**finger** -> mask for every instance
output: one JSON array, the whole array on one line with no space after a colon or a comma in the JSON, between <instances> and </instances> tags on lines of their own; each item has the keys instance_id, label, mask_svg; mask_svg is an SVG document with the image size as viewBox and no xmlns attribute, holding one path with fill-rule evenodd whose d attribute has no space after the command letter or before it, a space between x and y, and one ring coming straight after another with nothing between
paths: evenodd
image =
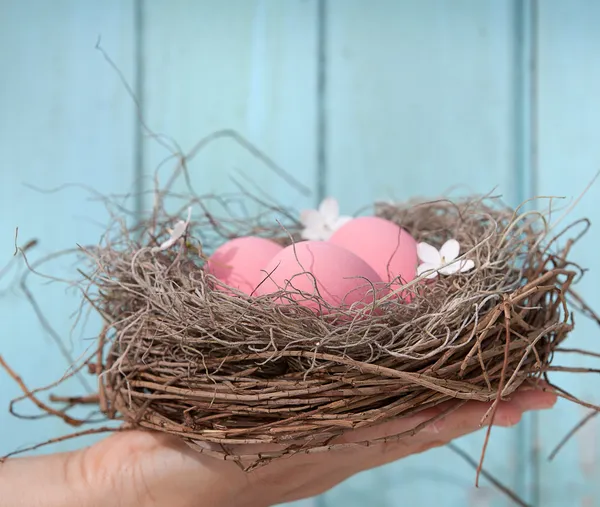
<instances>
[{"instance_id":1,"label":"finger","mask_svg":"<svg viewBox=\"0 0 600 507\"><path fill-rule=\"evenodd\" d=\"M455 439L474 432L489 424L490 418L484 421L484 416L488 413L491 403L467 402L446 416L425 426L413 435L409 434L415 427L434 418L457 402L448 403L414 416L403 418L366 429L352 432L343 437L345 442L360 442L384 439L381 443L362 448L346 449L344 454L350 453L354 455L353 462L359 464L361 470L382 465L409 455L420 453L435 447L443 446ZM550 393L530 391L518 391L511 400L500 403L495 414L494 425L503 426L512 426L517 424L525 411L551 408L556 401L556 396Z\"/></svg>"},{"instance_id":2,"label":"finger","mask_svg":"<svg viewBox=\"0 0 600 507\"><path fill-rule=\"evenodd\" d=\"M509 401L501 401L494 414L490 409L492 405L488 403L469 402L455 412L423 428L421 434L426 439L428 434L440 435L449 441L477 430L492 423L493 414L493 425L507 427L514 426L520 421L523 414L527 411L549 409L556 403L556 396L551 393L528 391L517 391Z\"/></svg>"},{"instance_id":3,"label":"finger","mask_svg":"<svg viewBox=\"0 0 600 507\"><path fill-rule=\"evenodd\" d=\"M540 390L544 387L540 382L540 388L533 388L529 386L524 386L515 393L512 396L509 402L516 405L521 412L525 412L533 410L545 410L551 408L556 404L558 397L553 391Z\"/></svg>"},{"instance_id":4,"label":"finger","mask_svg":"<svg viewBox=\"0 0 600 507\"><path fill-rule=\"evenodd\" d=\"M453 407L457 407L460 402L452 400L433 408L428 409L411 416L398 418L378 425L348 432L334 440L331 444L371 441L409 432L446 412L450 411L446 417L425 426L418 432L441 433L447 427L464 427L464 431L480 429L482 423L490 423L482 420L489 410L491 403L475 402L464 403L453 412ZM554 393L527 389L522 389L515 392L510 400L500 402L494 418L494 425L503 426L511 426L518 423L523 412L531 410L538 410L550 408L555 404L557 397Z\"/></svg>"},{"instance_id":5,"label":"finger","mask_svg":"<svg viewBox=\"0 0 600 507\"><path fill-rule=\"evenodd\" d=\"M331 442L339 449L327 453L308 456L295 456L297 463L305 461L310 465L309 470L322 472L310 480L311 490L315 494L326 490L361 471L380 466L407 456L425 451L434 447L445 445L453 439L478 430L482 427L482 420L491 405L490 403L470 402L461 405L460 402L451 401L437 407L409 417L405 417L369 428L351 431ZM530 391L516 392L510 401L502 402L497 410L494 424L509 426L517 423L524 411L529 410L548 408L555 403L556 397L552 394ZM445 417L415 433L411 437L410 432L416 427L452 409ZM360 442L373 442L378 439L388 437L387 441L363 446L359 445L353 446L348 444ZM296 460L292 459L286 462L291 465ZM405 437L395 438L404 432ZM293 499L304 497L297 494Z\"/></svg>"}]
</instances>

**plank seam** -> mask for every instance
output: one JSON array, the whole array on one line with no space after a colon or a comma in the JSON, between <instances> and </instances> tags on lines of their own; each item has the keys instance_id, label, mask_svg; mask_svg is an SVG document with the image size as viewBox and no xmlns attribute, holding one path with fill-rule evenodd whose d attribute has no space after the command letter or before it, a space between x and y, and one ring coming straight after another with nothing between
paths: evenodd
<instances>
[{"instance_id":1,"label":"plank seam","mask_svg":"<svg viewBox=\"0 0 600 507\"><path fill-rule=\"evenodd\" d=\"M134 212L137 219L141 219L144 208L144 165L145 161L144 152L144 137L143 126L140 118L145 118L144 109L145 102L144 91L145 68L144 53L145 26L144 19L144 0L134 0L134 90L134 94L138 103L139 110L134 110L134 158L133 163L134 193Z\"/></svg>"},{"instance_id":2,"label":"plank seam","mask_svg":"<svg viewBox=\"0 0 600 507\"><path fill-rule=\"evenodd\" d=\"M515 93L514 110L515 179L516 187L514 196L518 205L538 195L538 23L538 0L515 0L514 34L515 38L515 75L514 89ZM539 421L535 413L526 415L522 424L517 430L516 447L520 458L515 468L515 485L519 495L530 500L533 506L538 506L540 497L539 457L536 448L539 435ZM531 209L536 207L535 201L530 201L524 208Z\"/></svg>"},{"instance_id":3,"label":"plank seam","mask_svg":"<svg viewBox=\"0 0 600 507\"><path fill-rule=\"evenodd\" d=\"M328 26L327 13L328 9L327 0L317 0L317 89L316 94L317 116L316 142L317 148L316 187L317 185L316 193L317 205L326 196L327 190L327 173L328 169L327 164L328 160L327 147L327 119L328 114L327 105L327 100L328 40Z\"/></svg>"}]
</instances>

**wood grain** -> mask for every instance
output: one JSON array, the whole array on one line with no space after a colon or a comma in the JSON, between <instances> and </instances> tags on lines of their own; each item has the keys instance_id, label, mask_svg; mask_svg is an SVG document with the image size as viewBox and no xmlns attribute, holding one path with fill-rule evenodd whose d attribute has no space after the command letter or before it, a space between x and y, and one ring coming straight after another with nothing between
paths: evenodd
<instances>
[{"instance_id":1,"label":"wood grain","mask_svg":"<svg viewBox=\"0 0 600 507\"><path fill-rule=\"evenodd\" d=\"M573 204L592 180L600 167L600 144L597 139L600 128L600 103L597 98L600 87L600 34L597 29L600 18L600 4L591 0L578 0L567 5L562 2L553 0L540 3L539 15L538 138L539 159L536 179L538 194L564 197L555 204L563 208ZM552 462L548 462L548 455L561 438L589 412L562 400L553 412L540 415L537 440L530 443L536 463L536 473L532 477L539 506L557 507L565 505L600 506L599 461L600 446L598 435L600 428L598 417L594 418L563 448ZM563 226L583 216L592 220L592 229L574 249L574 259L589 270L577 290L597 312L600 307L600 294L597 288L600 259L596 253L600 236L600 210L597 203L600 198L600 187L597 181L563 222ZM600 402L600 382L597 375L585 374L556 373L551 378L558 385L587 401ZM576 330L565 346L600 352L598 325L581 315L575 314ZM598 358L585 359L573 354L561 354L556 357L556 365L598 367ZM555 213L553 218L558 219L561 213Z\"/></svg>"},{"instance_id":2,"label":"wood grain","mask_svg":"<svg viewBox=\"0 0 600 507\"><path fill-rule=\"evenodd\" d=\"M132 2L119 0L97 1L62 0L58 2L6 0L2 2L0 21L0 144L2 179L0 186L0 266L11 260L14 249L15 228L19 227L19 245L35 238L39 243L27 252L31 263L55 251L97 241L106 217L102 204L91 200L90 191L69 187L55 193L45 192L62 185L83 184L103 194L132 191L132 142L135 128L132 104L114 73L95 49L98 36L102 35L105 48L117 62L127 77L133 74L133 44ZM50 334L42 327L18 283L25 266L19 261L0 281L0 316L5 324L0 347L4 357L28 386L37 387L60 379L69 365ZM66 292L66 286L33 276L30 286L42 311L72 357L77 357L90 343L82 339L98 331L98 319L92 318L83 329L80 325L70 336L80 297L75 291ZM26 422L11 417L7 411L8 401L22 393L3 371L0 375L0 429L0 455L71 431L58 417ZM77 277L71 258L55 261L40 269L55 276ZM58 390L65 394L85 394L84 390L76 378ZM40 452L64 450L84 445L86 440L63 443ZM38 413L31 403L22 403L21 413Z\"/></svg>"},{"instance_id":3,"label":"wood grain","mask_svg":"<svg viewBox=\"0 0 600 507\"><path fill-rule=\"evenodd\" d=\"M434 198L450 190L453 195L495 190L513 204L516 198L518 143L513 127L518 120L515 112L517 67L515 42L511 38L515 13L509 3L460 1L451 3L429 0L421 2L378 0L367 3L357 0L329 0L328 68L327 193L340 199L345 213L352 213L376 199L423 197ZM509 501L483 481L481 489L474 489L475 472L449 449L439 449L363 474L324 496L326 505L362 506L373 500L378 505L435 505L441 491L444 506L488 505L492 507L510 505ZM485 463L486 468L509 487L516 487L516 475L526 468L517 444L519 430L493 429ZM456 444L478 459L483 443L483 434L460 439Z\"/></svg>"},{"instance_id":4,"label":"wood grain","mask_svg":"<svg viewBox=\"0 0 600 507\"><path fill-rule=\"evenodd\" d=\"M114 71L94 48L100 34L102 45L139 96L142 115L152 130L166 134L186 153L200 139L218 129L235 129L313 192L304 195L237 144L224 138L199 152L189 167L194 187L201 193L239 192L236 182L252 193L267 194L280 203L299 208L316 204L318 192L337 197L348 214L377 199L435 196L457 186L453 194L496 190L512 204L532 193L578 197L598 170L600 118L598 95L600 88L600 5L593 0L540 1L535 38L538 66L532 70L520 36L519 2L421 0L294 0L164 1L104 0L2 0L0 19L0 147L2 170L0 197L0 268L11 259L17 225L21 245L34 237L40 242L28 252L32 261L58 249L97 240L105 216L102 206L81 190L69 188L57 193L42 193L22 184L48 188L80 182L102 193L148 190L153 172L170 152L141 132L132 101ZM545 459L557 442L586 412L561 401L555 411L529 420L519 430L494 429L485 467L537 506L600 505L598 417L579 433L550 464ZM303 506L424 505L507 507L512 504L486 484L474 489L475 471L445 448L356 476L324 496L298 504ZM52 382L63 374L67 363L50 335L42 328L17 281L23 267L13 266L0 280L0 315L6 323L1 353L28 386ZM82 351L98 323L94 319L68 339L79 297L60 285L31 280L39 303L73 356ZM67 432L68 428L56 418L24 423L0 410L0 454ZM600 305L595 283L599 261L596 252L598 233L594 228L575 250L580 263L592 269L580 287L583 296L598 309ZM586 400L599 402L597 379L559 372L551 378ZM569 345L598 351L598 327L577 315L577 331ZM598 184L594 185L570 216L598 219ZM2 373L0 403L5 406L20 390ZM480 434L456 442L472 455L478 456L484 436ZM46 268L56 274L73 273L70 261L59 261ZM598 365L566 354L558 362L571 366ZM86 394L76 378L57 394ZM84 444L76 440L51 449L65 450ZM167 178L174 165L167 163L160 175ZM35 408L25 403L22 410L31 414ZM147 208L151 202L146 198L137 205Z\"/></svg>"}]
</instances>

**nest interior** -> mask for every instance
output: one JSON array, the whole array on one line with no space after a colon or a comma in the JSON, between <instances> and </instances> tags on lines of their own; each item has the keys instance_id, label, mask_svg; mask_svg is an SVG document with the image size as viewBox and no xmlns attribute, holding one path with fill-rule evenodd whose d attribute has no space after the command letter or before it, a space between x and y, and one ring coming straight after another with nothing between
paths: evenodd
<instances>
[{"instance_id":1,"label":"nest interior","mask_svg":"<svg viewBox=\"0 0 600 507\"><path fill-rule=\"evenodd\" d=\"M367 426L436 406L452 399L490 401L509 396L524 382L540 378L549 371L553 353L574 326L566 295L582 271L567 259L571 242L560 248L556 237L549 239L546 221L540 213L520 213L493 199L476 197L453 202L447 200L376 205L373 213L401 225L418 240L437 246L454 237L461 243L461 253L477 263L472 271L426 283L420 278L400 289L414 293L410 303L387 297L373 304L379 308L349 309L321 316L297 304L278 305L271 296L251 297L219 290L219 282L202 270L208 252L225 239L252 233L287 243L297 240L300 226L291 215L272 209L251 219L227 222L206 211L192 217L186 237L166 251L152 249L169 235L169 230L184 212L168 213L159 205L148 220L132 230L122 227L118 235L106 236L100 245L84 250L90 262L88 298L106 321L93 362L99 378L101 410L112 419L121 419L136 426L179 436L196 449L225 459L251 458L252 466L290 453L323 451L334 447L331 440L347 430ZM256 453L247 444L263 444ZM283 217L283 221L272 220L273 212Z\"/></svg>"}]
</instances>

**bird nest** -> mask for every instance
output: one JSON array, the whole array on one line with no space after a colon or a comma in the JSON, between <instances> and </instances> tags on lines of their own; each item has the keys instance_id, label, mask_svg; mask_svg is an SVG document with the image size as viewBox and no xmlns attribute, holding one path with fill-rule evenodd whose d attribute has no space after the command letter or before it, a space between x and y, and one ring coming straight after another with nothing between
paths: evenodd
<instances>
[{"instance_id":1,"label":"bird nest","mask_svg":"<svg viewBox=\"0 0 600 507\"><path fill-rule=\"evenodd\" d=\"M567 258L575 237L572 226L554 234L543 213L516 211L489 197L399 204L377 203L372 213L400 225L416 239L438 247L453 237L460 243L464 257L474 261L474 270L429 281L421 277L392 289L408 297L381 297L364 307L330 308L317 292L307 295L327 312L316 312L290 298L284 305L285 291L260 296L246 295L216 279L203 268L209 254L225 240L252 234L288 245L301 240L301 226L294 213L264 204L252 218L220 216L208 211L210 198L190 197L179 209L168 213L161 193L150 218L130 228L118 217L98 245L80 249L88 262L82 287L85 298L103 317L104 325L95 350L84 362L98 380L97 402L103 414L128 426L176 435L197 451L242 464L246 471L288 454L321 452L350 444L335 443L342 432L413 414L455 399L449 410L468 400L499 403L526 382L544 389L538 381L552 371L551 357L573 328L571 306L587 308L571 288L583 272ZM194 211L180 238L173 237L173 228L190 206ZM38 405L66 419L64 413Z\"/></svg>"},{"instance_id":2,"label":"bird nest","mask_svg":"<svg viewBox=\"0 0 600 507\"><path fill-rule=\"evenodd\" d=\"M525 382L534 382L549 371L553 353L574 327L567 296L581 271L566 258L572 241L559 248L557 238L548 238L549 227L541 213L518 213L492 199L472 198L453 202L447 201L376 204L374 214L396 223L420 241L439 246L452 237L459 241L465 256L475 261L474 270L428 283L422 277L393 290L412 293L410 300L384 296L366 307L330 309L320 314L292 301L280 305L282 294L255 297L224 289L221 282L202 269L207 254L225 239L251 234L270 238L287 245L300 239L300 225L291 214L271 208L251 219L234 221L205 212L189 221L185 235L166 250L157 247L169 236L180 212L169 214L159 205L150 219L131 231L123 227L118 235L84 251L90 261L88 297L106 321L93 369L99 378L100 409L111 418L119 418L135 426L176 435L201 452L250 463L250 468L286 454L334 449L333 439L345 431L412 414L451 400L497 401L510 395ZM322 306L328 306L318 293L310 295ZM261 453L244 444L260 444Z\"/></svg>"}]
</instances>

